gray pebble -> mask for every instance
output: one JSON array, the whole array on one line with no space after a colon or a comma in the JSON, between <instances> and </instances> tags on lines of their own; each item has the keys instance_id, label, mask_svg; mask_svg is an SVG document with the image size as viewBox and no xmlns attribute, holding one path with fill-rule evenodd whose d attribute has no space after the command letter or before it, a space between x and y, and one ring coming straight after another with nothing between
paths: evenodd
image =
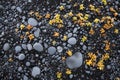
<instances>
[{"instance_id":1,"label":"gray pebble","mask_svg":"<svg viewBox=\"0 0 120 80\"><path fill-rule=\"evenodd\" d=\"M52 46L53 47L49 47L48 49L48 53L51 55L52 55L56 52L56 48Z\"/></svg>"},{"instance_id":2,"label":"gray pebble","mask_svg":"<svg viewBox=\"0 0 120 80\"><path fill-rule=\"evenodd\" d=\"M25 49L27 49L27 45L26 44L22 44L22 48Z\"/></svg>"},{"instance_id":3,"label":"gray pebble","mask_svg":"<svg viewBox=\"0 0 120 80\"><path fill-rule=\"evenodd\" d=\"M16 45L15 50L16 53L21 52L22 49L21 46L17 46Z\"/></svg>"},{"instance_id":4,"label":"gray pebble","mask_svg":"<svg viewBox=\"0 0 120 80\"><path fill-rule=\"evenodd\" d=\"M35 77L40 74L40 68L38 66L34 66L36 67L33 67L32 72L32 76Z\"/></svg>"},{"instance_id":5,"label":"gray pebble","mask_svg":"<svg viewBox=\"0 0 120 80\"><path fill-rule=\"evenodd\" d=\"M78 28L74 28L73 33L76 33Z\"/></svg>"},{"instance_id":6,"label":"gray pebble","mask_svg":"<svg viewBox=\"0 0 120 80\"><path fill-rule=\"evenodd\" d=\"M34 33L35 37L39 37L40 33L40 29L37 29Z\"/></svg>"},{"instance_id":7,"label":"gray pebble","mask_svg":"<svg viewBox=\"0 0 120 80\"><path fill-rule=\"evenodd\" d=\"M23 80L28 80L28 78L25 74L23 77Z\"/></svg>"},{"instance_id":8,"label":"gray pebble","mask_svg":"<svg viewBox=\"0 0 120 80\"><path fill-rule=\"evenodd\" d=\"M33 46L34 49L39 52L43 51L43 46L39 43L35 43Z\"/></svg>"},{"instance_id":9,"label":"gray pebble","mask_svg":"<svg viewBox=\"0 0 120 80\"><path fill-rule=\"evenodd\" d=\"M71 80L73 78L73 74L70 74L69 77Z\"/></svg>"},{"instance_id":10,"label":"gray pebble","mask_svg":"<svg viewBox=\"0 0 120 80\"><path fill-rule=\"evenodd\" d=\"M22 71L22 67L18 67L18 71Z\"/></svg>"},{"instance_id":11,"label":"gray pebble","mask_svg":"<svg viewBox=\"0 0 120 80\"><path fill-rule=\"evenodd\" d=\"M85 50L87 49L87 46L85 45L83 45L82 49Z\"/></svg>"},{"instance_id":12,"label":"gray pebble","mask_svg":"<svg viewBox=\"0 0 120 80\"><path fill-rule=\"evenodd\" d=\"M22 9L20 7L16 7L16 10L21 13L22 13Z\"/></svg>"},{"instance_id":13,"label":"gray pebble","mask_svg":"<svg viewBox=\"0 0 120 80\"><path fill-rule=\"evenodd\" d=\"M20 60L24 60L25 59L25 55L23 54L19 54L18 59Z\"/></svg>"},{"instance_id":14,"label":"gray pebble","mask_svg":"<svg viewBox=\"0 0 120 80\"><path fill-rule=\"evenodd\" d=\"M82 65L83 59L83 57L81 53L79 52L76 53L72 56L71 57L67 57L66 62L66 63L69 69L70 68L71 69L78 68Z\"/></svg>"},{"instance_id":15,"label":"gray pebble","mask_svg":"<svg viewBox=\"0 0 120 80\"><path fill-rule=\"evenodd\" d=\"M5 43L3 47L4 52L5 51L9 50L10 46L10 44L9 43Z\"/></svg>"},{"instance_id":16,"label":"gray pebble","mask_svg":"<svg viewBox=\"0 0 120 80\"><path fill-rule=\"evenodd\" d=\"M76 38L72 37L68 39L68 43L72 45L75 45L77 42Z\"/></svg>"},{"instance_id":17,"label":"gray pebble","mask_svg":"<svg viewBox=\"0 0 120 80\"><path fill-rule=\"evenodd\" d=\"M111 69L111 66L109 65L107 65L107 69Z\"/></svg>"},{"instance_id":18,"label":"gray pebble","mask_svg":"<svg viewBox=\"0 0 120 80\"><path fill-rule=\"evenodd\" d=\"M28 2L32 2L32 0L28 0Z\"/></svg>"},{"instance_id":19,"label":"gray pebble","mask_svg":"<svg viewBox=\"0 0 120 80\"><path fill-rule=\"evenodd\" d=\"M69 33L68 36L68 38L72 37L72 33Z\"/></svg>"},{"instance_id":20,"label":"gray pebble","mask_svg":"<svg viewBox=\"0 0 120 80\"><path fill-rule=\"evenodd\" d=\"M64 49L60 46L58 46L57 49L58 52L62 52L63 50Z\"/></svg>"},{"instance_id":21,"label":"gray pebble","mask_svg":"<svg viewBox=\"0 0 120 80\"><path fill-rule=\"evenodd\" d=\"M26 62L26 66L30 66L30 62Z\"/></svg>"},{"instance_id":22,"label":"gray pebble","mask_svg":"<svg viewBox=\"0 0 120 80\"><path fill-rule=\"evenodd\" d=\"M27 48L30 52L32 49L32 45L31 44L27 44Z\"/></svg>"},{"instance_id":23,"label":"gray pebble","mask_svg":"<svg viewBox=\"0 0 120 80\"><path fill-rule=\"evenodd\" d=\"M37 26L38 23L36 19L32 18L29 18L28 20L28 24L32 25L33 26Z\"/></svg>"}]
</instances>

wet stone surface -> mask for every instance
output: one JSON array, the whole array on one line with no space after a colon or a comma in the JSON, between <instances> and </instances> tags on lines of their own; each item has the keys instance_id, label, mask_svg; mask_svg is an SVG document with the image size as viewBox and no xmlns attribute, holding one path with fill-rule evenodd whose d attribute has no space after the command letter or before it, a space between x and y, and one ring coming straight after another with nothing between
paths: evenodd
<instances>
[{"instance_id":1,"label":"wet stone surface","mask_svg":"<svg viewBox=\"0 0 120 80\"><path fill-rule=\"evenodd\" d=\"M0 0L0 80L120 80L120 7L120 0Z\"/></svg>"}]
</instances>

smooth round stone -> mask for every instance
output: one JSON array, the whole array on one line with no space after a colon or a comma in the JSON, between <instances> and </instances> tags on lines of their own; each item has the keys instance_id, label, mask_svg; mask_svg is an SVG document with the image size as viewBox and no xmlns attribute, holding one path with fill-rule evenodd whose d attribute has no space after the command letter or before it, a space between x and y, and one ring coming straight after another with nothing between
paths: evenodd
<instances>
[{"instance_id":1,"label":"smooth round stone","mask_svg":"<svg viewBox=\"0 0 120 80\"><path fill-rule=\"evenodd\" d=\"M34 68L33 66L32 72L32 76L35 77L40 74L40 68L36 66Z\"/></svg>"},{"instance_id":2,"label":"smooth round stone","mask_svg":"<svg viewBox=\"0 0 120 80\"><path fill-rule=\"evenodd\" d=\"M37 26L38 23L36 19L32 18L29 18L28 20L28 24L32 25L33 26Z\"/></svg>"},{"instance_id":3,"label":"smooth round stone","mask_svg":"<svg viewBox=\"0 0 120 80\"><path fill-rule=\"evenodd\" d=\"M27 48L30 52L32 49L32 45L31 44L27 44Z\"/></svg>"},{"instance_id":4,"label":"smooth round stone","mask_svg":"<svg viewBox=\"0 0 120 80\"><path fill-rule=\"evenodd\" d=\"M21 46L17 46L16 45L15 50L16 53L21 52L22 49Z\"/></svg>"},{"instance_id":5,"label":"smooth round stone","mask_svg":"<svg viewBox=\"0 0 120 80\"><path fill-rule=\"evenodd\" d=\"M111 66L109 65L107 65L107 69L111 69Z\"/></svg>"},{"instance_id":6,"label":"smooth round stone","mask_svg":"<svg viewBox=\"0 0 120 80\"><path fill-rule=\"evenodd\" d=\"M30 66L30 62L26 62L26 66Z\"/></svg>"},{"instance_id":7,"label":"smooth round stone","mask_svg":"<svg viewBox=\"0 0 120 80\"><path fill-rule=\"evenodd\" d=\"M35 43L33 46L34 49L39 52L43 51L43 46L39 43Z\"/></svg>"},{"instance_id":8,"label":"smooth round stone","mask_svg":"<svg viewBox=\"0 0 120 80\"><path fill-rule=\"evenodd\" d=\"M52 46L53 47L49 47L48 49L48 53L51 55L55 54L56 50L56 48Z\"/></svg>"},{"instance_id":9,"label":"smooth round stone","mask_svg":"<svg viewBox=\"0 0 120 80\"><path fill-rule=\"evenodd\" d=\"M10 44L9 43L5 43L3 47L4 52L5 51L9 50L10 46Z\"/></svg>"},{"instance_id":10,"label":"smooth round stone","mask_svg":"<svg viewBox=\"0 0 120 80\"><path fill-rule=\"evenodd\" d=\"M76 38L72 37L68 39L68 43L72 45L75 45L77 42Z\"/></svg>"},{"instance_id":11,"label":"smooth round stone","mask_svg":"<svg viewBox=\"0 0 120 80\"><path fill-rule=\"evenodd\" d=\"M60 46L58 46L57 49L58 52L62 52L63 50L64 49Z\"/></svg>"},{"instance_id":12,"label":"smooth round stone","mask_svg":"<svg viewBox=\"0 0 120 80\"><path fill-rule=\"evenodd\" d=\"M20 54L18 57L19 60L24 60L25 59L25 55L24 54Z\"/></svg>"},{"instance_id":13,"label":"smooth round stone","mask_svg":"<svg viewBox=\"0 0 120 80\"><path fill-rule=\"evenodd\" d=\"M82 65L83 59L83 57L81 53L79 52L76 53L72 56L71 57L67 57L66 62L66 63L69 69L70 68L71 69L78 68Z\"/></svg>"},{"instance_id":14,"label":"smooth round stone","mask_svg":"<svg viewBox=\"0 0 120 80\"><path fill-rule=\"evenodd\" d=\"M73 78L73 74L70 74L69 77L71 80Z\"/></svg>"}]
</instances>

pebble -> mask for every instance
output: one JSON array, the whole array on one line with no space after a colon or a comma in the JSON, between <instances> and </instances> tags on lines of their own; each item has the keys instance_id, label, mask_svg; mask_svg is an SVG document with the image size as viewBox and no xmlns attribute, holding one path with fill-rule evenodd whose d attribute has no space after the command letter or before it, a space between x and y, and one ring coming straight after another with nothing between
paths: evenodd
<instances>
[{"instance_id":1,"label":"pebble","mask_svg":"<svg viewBox=\"0 0 120 80\"><path fill-rule=\"evenodd\" d=\"M51 55L55 54L56 50L56 48L52 46L53 47L49 47L48 49L48 53Z\"/></svg>"},{"instance_id":2,"label":"pebble","mask_svg":"<svg viewBox=\"0 0 120 80\"><path fill-rule=\"evenodd\" d=\"M39 37L40 33L40 29L37 29L34 33L35 37Z\"/></svg>"},{"instance_id":3,"label":"pebble","mask_svg":"<svg viewBox=\"0 0 120 80\"><path fill-rule=\"evenodd\" d=\"M66 63L69 69L70 68L71 69L78 68L82 65L83 61L83 57L81 53L79 52L76 53L72 56L71 57L67 57L66 62Z\"/></svg>"},{"instance_id":4,"label":"pebble","mask_svg":"<svg viewBox=\"0 0 120 80\"><path fill-rule=\"evenodd\" d=\"M27 49L27 45L26 44L22 44L22 48L25 49Z\"/></svg>"},{"instance_id":5,"label":"pebble","mask_svg":"<svg viewBox=\"0 0 120 80\"><path fill-rule=\"evenodd\" d=\"M39 43L35 43L33 46L34 49L39 52L43 51L43 46Z\"/></svg>"},{"instance_id":6,"label":"pebble","mask_svg":"<svg viewBox=\"0 0 120 80\"><path fill-rule=\"evenodd\" d=\"M38 66L34 66L36 67L33 67L32 72L32 76L35 77L40 74L40 68Z\"/></svg>"},{"instance_id":7,"label":"pebble","mask_svg":"<svg viewBox=\"0 0 120 80\"><path fill-rule=\"evenodd\" d=\"M31 44L27 44L27 48L30 52L32 49L32 45Z\"/></svg>"},{"instance_id":8,"label":"pebble","mask_svg":"<svg viewBox=\"0 0 120 80\"><path fill-rule=\"evenodd\" d=\"M62 52L63 50L64 49L60 46L58 46L57 49L58 52Z\"/></svg>"},{"instance_id":9,"label":"pebble","mask_svg":"<svg viewBox=\"0 0 120 80\"><path fill-rule=\"evenodd\" d=\"M28 78L25 74L23 77L23 80L28 80Z\"/></svg>"},{"instance_id":10,"label":"pebble","mask_svg":"<svg viewBox=\"0 0 120 80\"><path fill-rule=\"evenodd\" d=\"M73 74L70 74L69 77L71 80L73 78Z\"/></svg>"},{"instance_id":11,"label":"pebble","mask_svg":"<svg viewBox=\"0 0 120 80\"><path fill-rule=\"evenodd\" d=\"M29 18L28 20L28 24L32 25L33 26L37 26L38 23L36 19L32 18Z\"/></svg>"},{"instance_id":12,"label":"pebble","mask_svg":"<svg viewBox=\"0 0 120 80\"><path fill-rule=\"evenodd\" d=\"M87 49L87 46L85 45L83 45L82 49L85 50Z\"/></svg>"},{"instance_id":13,"label":"pebble","mask_svg":"<svg viewBox=\"0 0 120 80\"><path fill-rule=\"evenodd\" d=\"M75 45L77 42L76 38L72 37L68 39L68 43L72 45Z\"/></svg>"},{"instance_id":14,"label":"pebble","mask_svg":"<svg viewBox=\"0 0 120 80\"><path fill-rule=\"evenodd\" d=\"M16 46L15 49L16 54L17 53L21 52L22 49L21 46Z\"/></svg>"},{"instance_id":15,"label":"pebble","mask_svg":"<svg viewBox=\"0 0 120 80\"><path fill-rule=\"evenodd\" d=\"M6 51L10 49L10 44L9 43L5 43L3 47L3 50Z\"/></svg>"},{"instance_id":16,"label":"pebble","mask_svg":"<svg viewBox=\"0 0 120 80\"><path fill-rule=\"evenodd\" d=\"M24 60L25 59L25 55L24 54L20 54L18 57L19 60Z\"/></svg>"},{"instance_id":17,"label":"pebble","mask_svg":"<svg viewBox=\"0 0 120 80\"><path fill-rule=\"evenodd\" d=\"M22 71L22 67L18 67L18 71Z\"/></svg>"},{"instance_id":18,"label":"pebble","mask_svg":"<svg viewBox=\"0 0 120 80\"><path fill-rule=\"evenodd\" d=\"M109 65L107 65L107 69L111 69L111 66Z\"/></svg>"},{"instance_id":19,"label":"pebble","mask_svg":"<svg viewBox=\"0 0 120 80\"><path fill-rule=\"evenodd\" d=\"M16 10L20 13L22 13L22 9L20 7L16 7Z\"/></svg>"},{"instance_id":20,"label":"pebble","mask_svg":"<svg viewBox=\"0 0 120 80\"><path fill-rule=\"evenodd\" d=\"M74 28L73 33L76 33L78 28Z\"/></svg>"},{"instance_id":21,"label":"pebble","mask_svg":"<svg viewBox=\"0 0 120 80\"><path fill-rule=\"evenodd\" d=\"M30 62L26 62L26 66L30 66Z\"/></svg>"},{"instance_id":22,"label":"pebble","mask_svg":"<svg viewBox=\"0 0 120 80\"><path fill-rule=\"evenodd\" d=\"M68 38L72 37L72 33L69 33L68 36Z\"/></svg>"}]
</instances>

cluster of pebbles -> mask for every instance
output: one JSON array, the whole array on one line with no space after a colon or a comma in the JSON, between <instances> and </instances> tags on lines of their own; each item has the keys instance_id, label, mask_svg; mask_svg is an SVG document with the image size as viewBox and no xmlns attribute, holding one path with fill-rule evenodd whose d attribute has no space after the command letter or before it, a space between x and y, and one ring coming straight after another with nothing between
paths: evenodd
<instances>
[{"instance_id":1,"label":"cluster of pebbles","mask_svg":"<svg viewBox=\"0 0 120 80\"><path fill-rule=\"evenodd\" d=\"M43 19L39 20L34 16L30 16L29 13L31 11L36 11L43 15L50 13L52 18L53 17L55 13L63 14L67 12L73 11L74 12L79 12L79 9L73 7L73 6L76 2L79 4L83 4L86 6L89 4L93 4L96 8L98 5L103 7L103 11L101 11L100 15L108 15L112 16L108 10L108 8L112 6L113 7L117 10L118 10L118 15L114 24L116 28L120 31L120 2L119 0L107 0L110 4L105 6L102 4L101 0L46 0L7 0L9 1L4 0L0 0L0 80L58 80L113 80L115 79L118 80L120 79L120 32L116 35L112 32L114 28L110 28L112 29L106 31L107 35L108 36L104 38L100 37L99 32L100 24L97 25L96 32L94 36L91 36L88 32L89 28L85 27L81 27L80 25L74 23L68 19L63 20L64 25L65 24L63 29L59 29L53 26L49 25L49 20L47 19ZM97 57L100 57L105 50L103 50L103 46L102 41L107 39L111 41L110 42L115 44L117 46L111 47L111 50L107 52L110 53L110 58L105 64L105 68L104 70L100 70L94 67L88 66L84 63L87 58L87 54L89 51L96 52L96 50L101 50ZM29 40L29 38L25 37L24 38L20 38L20 36L25 34L26 30L19 30L21 24L34 26L33 27L30 31L34 36L33 40ZM88 14L92 14L91 20L96 17L97 17L92 11L91 13L86 7L86 13L87 11L88 10ZM84 34L86 37L87 35L88 39L85 43L80 40ZM65 11L63 11L59 10L60 5L66 6ZM71 56L69 56L65 53L69 50L73 51ZM59 33L59 37L55 37L53 36L54 32L58 32ZM68 39L66 41L62 41L62 39L64 35L66 35ZM73 72L69 73L66 73L66 69L69 69ZM61 77L58 77L57 72L58 72L62 73ZM18 28L18 32L14 31ZM85 13L85 10L81 12Z\"/></svg>"}]
</instances>

